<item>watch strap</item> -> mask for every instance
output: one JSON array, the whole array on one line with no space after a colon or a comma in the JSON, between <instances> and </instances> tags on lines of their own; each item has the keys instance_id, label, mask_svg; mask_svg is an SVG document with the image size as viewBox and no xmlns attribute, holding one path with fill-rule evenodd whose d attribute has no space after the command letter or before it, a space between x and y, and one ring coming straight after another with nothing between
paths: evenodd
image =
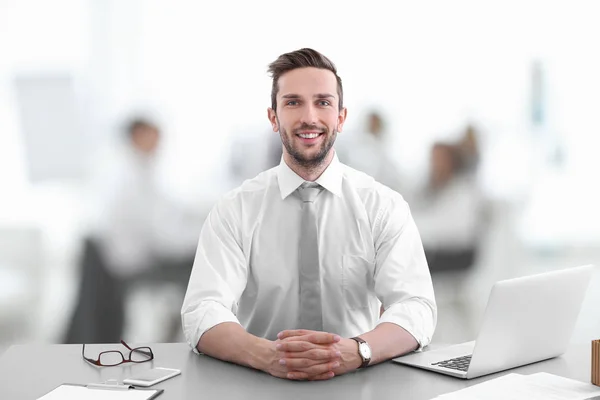
<instances>
[{"instance_id":1,"label":"watch strap","mask_svg":"<svg viewBox=\"0 0 600 400\"><path fill-rule=\"evenodd\" d=\"M359 337L352 337L351 339L357 342L359 346L359 350L358 353L362 360L362 363L359 368L364 368L368 366L371 360L371 358L364 358L361 353L360 350L360 345L362 344L366 344L368 347L368 343L361 338Z\"/></svg>"}]
</instances>

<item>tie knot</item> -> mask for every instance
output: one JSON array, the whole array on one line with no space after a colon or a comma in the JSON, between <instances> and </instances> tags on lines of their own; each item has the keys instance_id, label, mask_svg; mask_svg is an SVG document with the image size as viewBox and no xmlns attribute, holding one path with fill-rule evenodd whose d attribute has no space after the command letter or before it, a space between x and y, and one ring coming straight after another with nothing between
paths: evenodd
<instances>
[{"instance_id":1,"label":"tie knot","mask_svg":"<svg viewBox=\"0 0 600 400\"><path fill-rule=\"evenodd\" d=\"M314 202L317 197L322 190L322 186L316 183L311 182L309 183L305 183L300 186L297 190L298 194L300 198L303 202Z\"/></svg>"}]
</instances>

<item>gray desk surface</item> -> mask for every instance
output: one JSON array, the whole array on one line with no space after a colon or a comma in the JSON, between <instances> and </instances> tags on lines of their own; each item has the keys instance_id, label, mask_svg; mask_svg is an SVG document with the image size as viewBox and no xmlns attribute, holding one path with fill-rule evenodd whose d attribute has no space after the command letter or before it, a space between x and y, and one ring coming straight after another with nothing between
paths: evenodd
<instances>
[{"instance_id":1,"label":"gray desk surface","mask_svg":"<svg viewBox=\"0 0 600 400\"><path fill-rule=\"evenodd\" d=\"M154 386L166 390L158 399L163 400L178 399L234 399L245 398L268 399L375 399L379 400L392 399L430 399L440 394L453 391L513 372L528 374L543 371L583 381L589 383L591 374L591 345L572 345L566 355L546 361L468 381L458 379L389 362L322 382L297 382L278 379L261 372L216 360L206 356L194 354L186 344L150 344L155 354L155 360L141 364L99 368L89 364L81 358L81 345L18 345L10 348L0 357L0 399L13 400L36 399L62 383L81 383L101 382L112 378L121 380L134 373L157 366L181 369L183 374ZM91 355L103 350L121 349L120 345L88 345L85 350Z\"/></svg>"}]
</instances>

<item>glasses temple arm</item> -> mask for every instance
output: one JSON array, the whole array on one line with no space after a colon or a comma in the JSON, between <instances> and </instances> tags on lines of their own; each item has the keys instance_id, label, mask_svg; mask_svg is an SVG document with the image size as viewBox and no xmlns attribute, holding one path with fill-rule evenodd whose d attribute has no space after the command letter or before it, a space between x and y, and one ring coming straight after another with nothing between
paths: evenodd
<instances>
[{"instance_id":1,"label":"glasses temple arm","mask_svg":"<svg viewBox=\"0 0 600 400\"><path fill-rule=\"evenodd\" d=\"M121 339L121 344L123 344L126 348L130 350L130 351L133 350L127 343L122 340Z\"/></svg>"},{"instance_id":2,"label":"glasses temple arm","mask_svg":"<svg viewBox=\"0 0 600 400\"><path fill-rule=\"evenodd\" d=\"M142 350L139 348L132 349L129 345L122 340L121 341L121 342L125 347L131 351L136 351L147 355L153 357L153 353L151 349L149 347L147 348L151 351Z\"/></svg>"}]
</instances>

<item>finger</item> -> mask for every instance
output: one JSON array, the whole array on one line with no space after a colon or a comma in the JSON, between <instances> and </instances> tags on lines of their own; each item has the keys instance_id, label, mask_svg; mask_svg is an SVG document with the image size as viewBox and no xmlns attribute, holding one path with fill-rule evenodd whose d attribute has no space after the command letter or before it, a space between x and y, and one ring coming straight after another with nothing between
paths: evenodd
<instances>
[{"instance_id":1,"label":"finger","mask_svg":"<svg viewBox=\"0 0 600 400\"><path fill-rule=\"evenodd\" d=\"M332 371L328 371L324 373L317 375L310 375L304 372L298 371L292 371L287 374L287 379L298 380L311 380L309 381L318 380L327 380L333 378L336 374Z\"/></svg>"},{"instance_id":2,"label":"finger","mask_svg":"<svg viewBox=\"0 0 600 400\"><path fill-rule=\"evenodd\" d=\"M275 371L270 373L273 376L278 378L287 379L288 377L289 372L285 371Z\"/></svg>"},{"instance_id":3,"label":"finger","mask_svg":"<svg viewBox=\"0 0 600 400\"><path fill-rule=\"evenodd\" d=\"M290 358L286 359L281 359L279 364L286 367L289 371L300 370L308 368L316 365L323 364L323 360L314 360L306 358Z\"/></svg>"},{"instance_id":4,"label":"finger","mask_svg":"<svg viewBox=\"0 0 600 400\"><path fill-rule=\"evenodd\" d=\"M299 336L289 336L283 339L278 340L281 342L300 341L307 341L316 344L331 344L339 342L341 339L340 335L324 332L311 331L311 332L305 335Z\"/></svg>"},{"instance_id":5,"label":"finger","mask_svg":"<svg viewBox=\"0 0 600 400\"><path fill-rule=\"evenodd\" d=\"M335 375L336 374L332 371L331 371L326 372L326 373L312 377L308 377L307 379L311 381L326 380L333 378Z\"/></svg>"},{"instance_id":6,"label":"finger","mask_svg":"<svg viewBox=\"0 0 600 400\"><path fill-rule=\"evenodd\" d=\"M340 366L340 363L337 361L333 361L331 362L319 364L304 368L300 368L292 372L296 373L297 372L303 372L311 376L316 376L321 375L330 371L332 371Z\"/></svg>"},{"instance_id":7,"label":"finger","mask_svg":"<svg viewBox=\"0 0 600 400\"><path fill-rule=\"evenodd\" d=\"M326 349L328 346L314 344L310 342L306 341L285 341L277 344L276 347L277 350L283 353L288 352L299 352L308 351L313 349L320 348Z\"/></svg>"},{"instance_id":8,"label":"finger","mask_svg":"<svg viewBox=\"0 0 600 400\"><path fill-rule=\"evenodd\" d=\"M295 352L290 352L282 353L281 358L287 359L288 358L306 358L316 360L332 360L337 359L341 357L341 353L335 349L316 348L307 351Z\"/></svg>"},{"instance_id":9,"label":"finger","mask_svg":"<svg viewBox=\"0 0 600 400\"><path fill-rule=\"evenodd\" d=\"M316 331L307 330L303 329L300 329L296 330L285 330L278 333L277 337L281 340L290 337L307 335Z\"/></svg>"},{"instance_id":10,"label":"finger","mask_svg":"<svg viewBox=\"0 0 600 400\"><path fill-rule=\"evenodd\" d=\"M287 373L286 377L291 380L305 380L309 378L309 376L307 373L298 371L293 371L295 372L291 372Z\"/></svg>"},{"instance_id":11,"label":"finger","mask_svg":"<svg viewBox=\"0 0 600 400\"><path fill-rule=\"evenodd\" d=\"M310 376L306 373L305 372L293 371L294 372L289 372L285 377L292 380L311 380L309 381L327 380L332 378L336 375L333 371L329 371L325 373L318 375L314 376Z\"/></svg>"},{"instance_id":12,"label":"finger","mask_svg":"<svg viewBox=\"0 0 600 400\"><path fill-rule=\"evenodd\" d=\"M305 335L305 339L312 343L317 344L330 344L339 342L341 339L340 335L324 332L315 332Z\"/></svg>"}]
</instances>

